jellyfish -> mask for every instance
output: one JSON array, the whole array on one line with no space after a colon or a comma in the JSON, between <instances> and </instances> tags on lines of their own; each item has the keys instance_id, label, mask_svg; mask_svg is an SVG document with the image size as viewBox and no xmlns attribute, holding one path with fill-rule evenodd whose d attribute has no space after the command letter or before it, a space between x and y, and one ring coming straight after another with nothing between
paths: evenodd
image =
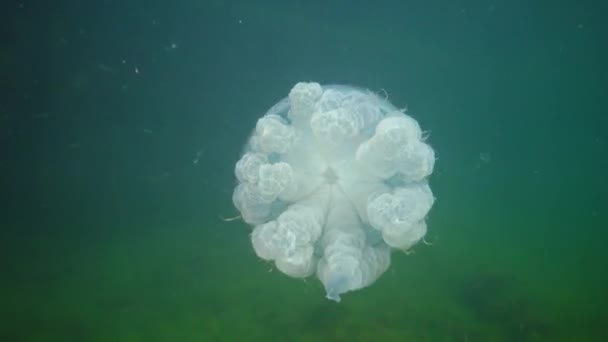
<instances>
[{"instance_id":1,"label":"jellyfish","mask_svg":"<svg viewBox=\"0 0 608 342\"><path fill-rule=\"evenodd\" d=\"M389 268L392 250L410 250L427 232L426 218L435 200L428 183L435 161L434 150L428 145L417 121L382 97L368 90L347 86L300 82L296 84L285 98L270 108L258 121L234 170L238 181L233 194L233 202L246 223L254 226L251 236L252 247L259 258L273 262L278 270L291 277L303 278L315 275L323 285L328 299L339 302L342 294L372 285Z\"/></svg>"}]
</instances>

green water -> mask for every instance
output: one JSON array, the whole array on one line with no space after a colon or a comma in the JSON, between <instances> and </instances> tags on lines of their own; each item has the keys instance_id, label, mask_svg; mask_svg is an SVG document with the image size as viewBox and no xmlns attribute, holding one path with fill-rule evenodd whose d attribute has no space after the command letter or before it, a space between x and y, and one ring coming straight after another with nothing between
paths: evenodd
<instances>
[{"instance_id":1,"label":"green water","mask_svg":"<svg viewBox=\"0 0 608 342\"><path fill-rule=\"evenodd\" d=\"M109 3L6 4L5 25L10 35L0 54L4 99L0 107L0 341L606 341L605 308L608 303L606 182L608 136L605 100L608 89L606 4L590 1L383 1L376 3L357 1L313 2L287 1L181 1L174 3L133 1L127 4ZM255 256L249 241L250 228L241 221L222 221L238 214L231 204L234 165L257 119L299 80L351 84L386 93L396 106L406 106L427 132L438 159L430 183L437 200L428 220L428 245L419 244L410 255L394 252L390 269L372 286L344 296L340 304L328 301L318 279L292 280Z\"/></svg>"}]
</instances>

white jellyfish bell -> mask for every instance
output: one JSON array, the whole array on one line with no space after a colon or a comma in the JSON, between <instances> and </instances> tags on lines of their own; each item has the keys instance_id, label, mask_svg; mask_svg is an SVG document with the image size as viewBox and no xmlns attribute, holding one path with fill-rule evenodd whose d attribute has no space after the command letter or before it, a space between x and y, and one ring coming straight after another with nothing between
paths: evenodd
<instances>
[{"instance_id":1,"label":"white jellyfish bell","mask_svg":"<svg viewBox=\"0 0 608 342\"><path fill-rule=\"evenodd\" d=\"M433 149L425 142L417 121L372 92L347 86L322 86L317 83L297 83L288 96L270 109L258 122L241 159L237 162L235 172L239 183L233 193L233 201L245 222L256 226L251 235L254 250L260 258L274 262L279 270L292 277L301 278L316 274L324 286L329 300L340 301L340 294L370 286L389 267L391 249L408 250L425 236L427 227L425 219L433 204L434 198L427 180L433 169L435 158Z\"/></svg>"}]
</instances>

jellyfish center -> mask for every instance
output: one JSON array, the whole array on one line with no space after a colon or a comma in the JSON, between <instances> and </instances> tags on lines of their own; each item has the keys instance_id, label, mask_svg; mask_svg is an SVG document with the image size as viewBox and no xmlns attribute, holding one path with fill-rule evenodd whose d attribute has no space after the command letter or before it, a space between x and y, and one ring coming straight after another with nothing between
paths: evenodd
<instances>
[{"instance_id":1,"label":"jellyfish center","mask_svg":"<svg viewBox=\"0 0 608 342\"><path fill-rule=\"evenodd\" d=\"M322 174L327 184L334 184L338 181L338 177L335 171L330 167L328 167L324 172L323 174Z\"/></svg>"}]
</instances>

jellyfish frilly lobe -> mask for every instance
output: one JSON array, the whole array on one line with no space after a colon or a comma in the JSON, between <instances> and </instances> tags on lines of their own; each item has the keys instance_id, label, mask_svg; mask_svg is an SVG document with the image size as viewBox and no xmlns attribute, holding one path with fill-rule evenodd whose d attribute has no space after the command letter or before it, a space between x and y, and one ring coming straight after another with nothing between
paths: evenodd
<instances>
[{"instance_id":1,"label":"jellyfish frilly lobe","mask_svg":"<svg viewBox=\"0 0 608 342\"><path fill-rule=\"evenodd\" d=\"M338 85L323 86L317 83L298 83L291 90L288 97L279 102L260 118L240 160L236 164L235 171L238 182L232 199L245 222L255 226L251 238L254 250L260 258L274 262L279 270L291 277L302 278L315 274L325 287L327 298L339 302L342 294L370 286L389 268L391 249L408 250L425 236L427 228L425 219L433 204L434 198L427 180L433 169L435 158L433 149L425 142L417 121L372 92L362 89Z\"/></svg>"}]
</instances>

